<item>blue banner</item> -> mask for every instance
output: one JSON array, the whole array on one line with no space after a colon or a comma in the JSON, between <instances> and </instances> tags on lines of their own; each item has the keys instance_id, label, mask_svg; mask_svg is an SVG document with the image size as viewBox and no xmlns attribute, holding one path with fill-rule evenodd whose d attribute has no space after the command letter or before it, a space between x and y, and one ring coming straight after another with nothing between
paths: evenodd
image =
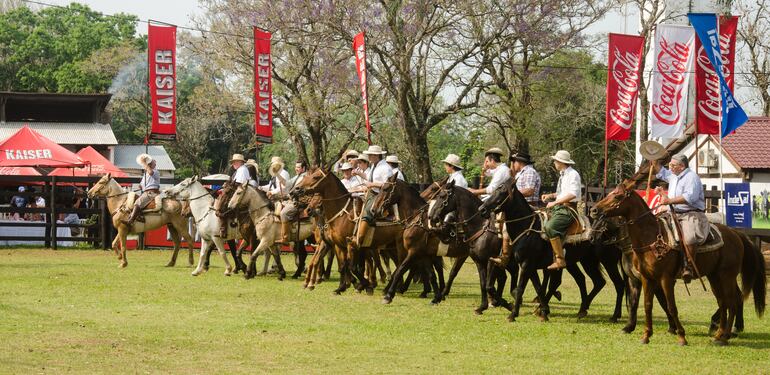
<instances>
[{"instance_id":1,"label":"blue banner","mask_svg":"<svg viewBox=\"0 0 770 375\"><path fill-rule=\"evenodd\" d=\"M723 73L723 66L719 41L718 22L717 15L712 13L689 13L688 17L704 49L707 56L719 78L722 109L722 114L721 137L723 138L745 123L748 119L747 115L735 99L725 80Z\"/></svg>"},{"instance_id":2,"label":"blue banner","mask_svg":"<svg viewBox=\"0 0 770 375\"><path fill-rule=\"evenodd\" d=\"M750 183L725 183L725 187L724 196L726 204L726 225L730 227L747 228L752 228L752 207L750 189Z\"/></svg>"}]
</instances>

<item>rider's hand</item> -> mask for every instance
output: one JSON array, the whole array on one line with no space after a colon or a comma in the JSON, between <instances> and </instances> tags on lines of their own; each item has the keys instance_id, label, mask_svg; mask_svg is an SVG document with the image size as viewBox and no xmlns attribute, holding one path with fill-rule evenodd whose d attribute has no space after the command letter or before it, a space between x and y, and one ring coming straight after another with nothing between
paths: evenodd
<instances>
[{"instance_id":1,"label":"rider's hand","mask_svg":"<svg viewBox=\"0 0 770 375\"><path fill-rule=\"evenodd\" d=\"M660 198L660 204L662 205L666 205L670 204L670 200L668 196L665 195L661 195Z\"/></svg>"},{"instance_id":2,"label":"rider's hand","mask_svg":"<svg viewBox=\"0 0 770 375\"><path fill-rule=\"evenodd\" d=\"M550 208L556 205L556 202L552 201L552 202L547 203L546 208Z\"/></svg>"}]
</instances>

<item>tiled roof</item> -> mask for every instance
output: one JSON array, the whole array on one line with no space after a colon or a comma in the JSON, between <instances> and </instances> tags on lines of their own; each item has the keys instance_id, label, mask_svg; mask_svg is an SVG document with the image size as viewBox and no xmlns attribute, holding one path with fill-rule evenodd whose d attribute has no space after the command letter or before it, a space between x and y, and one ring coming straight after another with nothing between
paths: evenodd
<instances>
[{"instance_id":1,"label":"tiled roof","mask_svg":"<svg viewBox=\"0 0 770 375\"><path fill-rule=\"evenodd\" d=\"M124 170L129 169L140 169L136 162L136 157L145 152L145 145L116 145L114 148L114 157L113 164L119 168ZM147 153L155 159L159 170L169 170L174 171L176 169L171 159L165 149L162 145L148 145Z\"/></svg>"},{"instance_id":2,"label":"tiled roof","mask_svg":"<svg viewBox=\"0 0 770 375\"><path fill-rule=\"evenodd\" d=\"M25 125L36 131L45 137L61 145L115 145L118 143L110 124L92 123L74 123L52 122L0 122L0 140L8 138Z\"/></svg>"},{"instance_id":3,"label":"tiled roof","mask_svg":"<svg viewBox=\"0 0 770 375\"><path fill-rule=\"evenodd\" d=\"M729 135L722 140L722 145L727 154L736 162L741 169L759 169L770 168L770 147L767 146L770 139L770 118L766 117L752 117L743 125L736 130L734 134Z\"/></svg>"}]
</instances>

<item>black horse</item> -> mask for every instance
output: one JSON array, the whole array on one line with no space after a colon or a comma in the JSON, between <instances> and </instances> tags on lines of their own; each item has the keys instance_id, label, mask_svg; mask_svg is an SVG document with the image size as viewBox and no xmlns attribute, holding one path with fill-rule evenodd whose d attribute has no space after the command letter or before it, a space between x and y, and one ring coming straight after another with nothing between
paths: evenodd
<instances>
[{"instance_id":1,"label":"black horse","mask_svg":"<svg viewBox=\"0 0 770 375\"><path fill-rule=\"evenodd\" d=\"M514 321L518 317L523 295L528 280L534 280L538 269L544 269L543 286L547 285L547 293L543 294L543 289L534 284L540 304L539 311L542 320L547 320L550 313L549 302L561 283L562 270L549 271L545 268L553 262L551 246L547 241L541 238L542 224L539 217L518 190L512 180L501 185L478 209L481 214L486 216L489 212L501 212L505 214L507 232L513 243L513 258L521 269L517 286L513 311L509 317L509 321ZM566 246L567 271L573 276L579 288L581 296L581 302L578 318L586 315L592 301L606 283L601 273L598 256L600 249L589 241L579 244ZM579 261L594 284L590 294L586 292L585 278L577 265ZM619 301L623 302L621 293ZM620 288L622 293L622 281Z\"/></svg>"},{"instance_id":2,"label":"black horse","mask_svg":"<svg viewBox=\"0 0 770 375\"><path fill-rule=\"evenodd\" d=\"M477 209L482 203L479 198L466 189L454 186L454 182L449 182L443 186L434 198L435 200L428 213L429 223L445 232L448 227L449 238L445 239L459 246L468 246L469 254L476 265L478 272L481 291L481 303L474 313L480 314L489 307L490 298L493 306L500 305L511 311L512 305L501 297L506 277L504 272L499 272L496 267L489 262L489 258L499 255L502 243L495 226L494 216L488 215L481 215ZM514 280L518 272L518 268L515 262L510 262L507 268ZM500 286L496 289L495 282Z\"/></svg>"}]
</instances>

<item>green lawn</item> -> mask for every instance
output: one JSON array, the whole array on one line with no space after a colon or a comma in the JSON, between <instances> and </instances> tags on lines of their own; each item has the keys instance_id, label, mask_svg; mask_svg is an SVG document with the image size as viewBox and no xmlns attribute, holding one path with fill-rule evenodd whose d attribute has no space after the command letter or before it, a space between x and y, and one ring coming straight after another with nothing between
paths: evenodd
<instances>
[{"instance_id":1,"label":"green lawn","mask_svg":"<svg viewBox=\"0 0 770 375\"><path fill-rule=\"evenodd\" d=\"M530 314L533 306L527 302L517 323L506 323L507 311L493 308L480 317L473 314L479 294L475 268L470 262L463 269L451 296L439 306L430 306L414 289L387 306L380 304L379 290L374 296L349 292L341 296L332 295L334 283L323 283L314 291L303 290L297 280L278 281L271 276L247 281L239 276L223 277L221 259L212 258L213 270L195 279L187 267L164 268L169 251L129 252L129 268L119 270L112 252L76 250L4 250L0 251L0 373L326 373L490 373L494 371L509 373L770 373L770 319L757 320L750 300L747 307L746 332L726 347L711 346L706 323L716 304L710 293L705 293L693 282L689 298L681 285L677 288L680 310L691 345L677 348L674 337L667 334L661 310L656 307L655 333L649 346L639 345L640 329L630 335L620 333L621 324L607 323L615 297L608 287L600 294L586 319L576 321L578 294L571 277L565 275L564 302L554 302L551 321L543 324ZM294 270L290 256L284 260ZM533 298L530 286L526 300Z\"/></svg>"}]
</instances>

